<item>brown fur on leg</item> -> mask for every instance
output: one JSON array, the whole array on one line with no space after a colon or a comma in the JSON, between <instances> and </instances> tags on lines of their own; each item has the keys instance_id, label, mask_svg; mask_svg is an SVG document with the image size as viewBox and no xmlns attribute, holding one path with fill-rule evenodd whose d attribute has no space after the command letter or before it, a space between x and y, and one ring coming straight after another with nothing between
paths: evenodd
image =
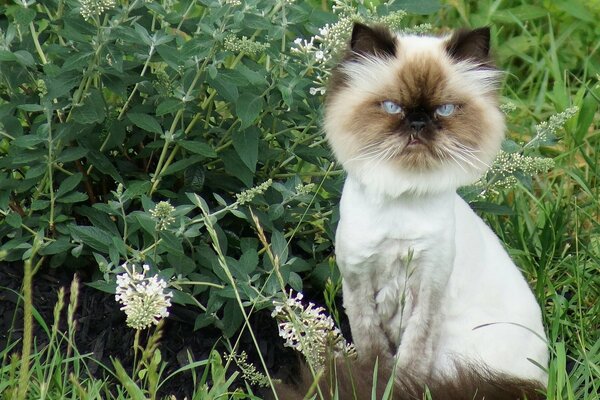
<instances>
[{"instance_id":1,"label":"brown fur on leg","mask_svg":"<svg viewBox=\"0 0 600 400\"><path fill-rule=\"evenodd\" d=\"M396 376L392 393L388 400L423 400L428 390L433 400L542 400L546 399L542 385L535 381L525 380L494 372L476 365L456 366L456 372L454 376L437 379L433 378L423 382L407 374L403 374L386 366L377 366L375 389L377 399L382 399L389 381L394 374ZM308 366L303 366L299 381L276 386L276 391L280 400L298 400L310 398L316 393L316 399L325 400L334 399L337 391L337 398L341 400L371 400L374 383L373 377L376 364L375 360L359 361L336 358L318 378L318 388Z\"/></svg>"}]
</instances>

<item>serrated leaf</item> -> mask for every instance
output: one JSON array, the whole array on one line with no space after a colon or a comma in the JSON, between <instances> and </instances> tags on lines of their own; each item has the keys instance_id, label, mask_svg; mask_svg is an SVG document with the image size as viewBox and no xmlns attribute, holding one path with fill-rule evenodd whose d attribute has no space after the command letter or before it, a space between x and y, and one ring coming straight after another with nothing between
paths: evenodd
<instances>
[{"instance_id":1,"label":"serrated leaf","mask_svg":"<svg viewBox=\"0 0 600 400\"><path fill-rule=\"evenodd\" d=\"M174 254L184 254L182 243L180 239L176 237L173 233L165 231L160 232L160 236L162 240L159 246L159 248L169 253Z\"/></svg>"},{"instance_id":2,"label":"serrated leaf","mask_svg":"<svg viewBox=\"0 0 600 400\"><path fill-rule=\"evenodd\" d=\"M64 73L58 76L49 77L45 77L44 80L46 84L47 90L47 98L54 99L63 96L68 93L69 93L71 89L78 85L81 79L81 76L73 71Z\"/></svg>"},{"instance_id":3,"label":"serrated leaf","mask_svg":"<svg viewBox=\"0 0 600 400\"><path fill-rule=\"evenodd\" d=\"M88 151L86 148L80 147L70 147L72 148L67 148L63 150L57 158L56 161L61 163L65 163L70 162L81 159L87 155Z\"/></svg>"},{"instance_id":4,"label":"serrated leaf","mask_svg":"<svg viewBox=\"0 0 600 400\"><path fill-rule=\"evenodd\" d=\"M256 166L258 159L258 153L260 130L257 128L252 128L241 132L233 133L232 136L233 145L240 158L244 163L252 172L256 172Z\"/></svg>"},{"instance_id":5,"label":"serrated leaf","mask_svg":"<svg viewBox=\"0 0 600 400\"><path fill-rule=\"evenodd\" d=\"M142 129L149 132L159 134L163 134L163 130L157 120L152 116L147 114L135 113L128 113L127 116L128 118L133 124Z\"/></svg>"},{"instance_id":6,"label":"serrated leaf","mask_svg":"<svg viewBox=\"0 0 600 400\"><path fill-rule=\"evenodd\" d=\"M204 186L205 178L205 171L202 165L195 164L184 170L184 183L186 191L189 190L195 192L200 192Z\"/></svg>"},{"instance_id":7,"label":"serrated leaf","mask_svg":"<svg viewBox=\"0 0 600 400\"><path fill-rule=\"evenodd\" d=\"M28 135L20 136L10 143L16 147L23 148L33 148L37 145L48 140L45 138L43 138L37 135L33 135Z\"/></svg>"},{"instance_id":8,"label":"serrated leaf","mask_svg":"<svg viewBox=\"0 0 600 400\"><path fill-rule=\"evenodd\" d=\"M236 103L239 97L239 93L236 85L226 80L216 79L209 79L210 86L216 90L219 95L229 103L234 104Z\"/></svg>"},{"instance_id":9,"label":"serrated leaf","mask_svg":"<svg viewBox=\"0 0 600 400\"><path fill-rule=\"evenodd\" d=\"M288 254L287 241L282 233L278 230L274 230L271 237L271 243L272 249L274 256L278 257L281 266L287 261Z\"/></svg>"},{"instance_id":10,"label":"serrated leaf","mask_svg":"<svg viewBox=\"0 0 600 400\"><path fill-rule=\"evenodd\" d=\"M109 175L116 181L122 183L123 179L115 167L105 155L96 150L92 150L88 153L87 157L90 163L99 170Z\"/></svg>"},{"instance_id":11,"label":"serrated leaf","mask_svg":"<svg viewBox=\"0 0 600 400\"><path fill-rule=\"evenodd\" d=\"M14 16L15 18L15 22L23 27L27 25L34 20L36 16L36 12L35 9L31 8L26 8L21 7L17 11Z\"/></svg>"},{"instance_id":12,"label":"serrated leaf","mask_svg":"<svg viewBox=\"0 0 600 400\"><path fill-rule=\"evenodd\" d=\"M37 112L44 111L45 107L39 104L20 104L22 105L18 105L17 108L27 112Z\"/></svg>"},{"instance_id":13,"label":"serrated leaf","mask_svg":"<svg viewBox=\"0 0 600 400\"><path fill-rule=\"evenodd\" d=\"M147 30L141 25L137 23L134 23L134 27L135 31L136 32L139 39L145 44L149 46L151 46L153 41Z\"/></svg>"},{"instance_id":14,"label":"serrated leaf","mask_svg":"<svg viewBox=\"0 0 600 400\"><path fill-rule=\"evenodd\" d=\"M243 273L250 274L255 270L258 265L259 260L258 253L255 249L247 249L242 255L239 260L239 265L242 269Z\"/></svg>"},{"instance_id":15,"label":"serrated leaf","mask_svg":"<svg viewBox=\"0 0 600 400\"><path fill-rule=\"evenodd\" d=\"M217 156L215 150L208 144L196 141L183 140L178 142L179 145L189 151L196 154L202 155L209 158L213 158Z\"/></svg>"},{"instance_id":16,"label":"serrated leaf","mask_svg":"<svg viewBox=\"0 0 600 400\"><path fill-rule=\"evenodd\" d=\"M194 155L189 157L175 162L170 165L162 174L163 177L185 169L195 164L200 162L206 158L199 155Z\"/></svg>"},{"instance_id":17,"label":"serrated leaf","mask_svg":"<svg viewBox=\"0 0 600 400\"><path fill-rule=\"evenodd\" d=\"M158 116L162 116L166 114L170 114L174 113L183 107L183 102L182 104L181 100L175 99L166 99L165 101L161 102L158 106L156 110L156 115Z\"/></svg>"},{"instance_id":18,"label":"serrated leaf","mask_svg":"<svg viewBox=\"0 0 600 400\"><path fill-rule=\"evenodd\" d=\"M77 173L70 176L63 180L60 185L56 193L56 198L59 198L74 189L81 181L83 177L82 173Z\"/></svg>"},{"instance_id":19,"label":"serrated leaf","mask_svg":"<svg viewBox=\"0 0 600 400\"><path fill-rule=\"evenodd\" d=\"M91 226L87 226L69 225L69 229L72 235L77 237L81 239L84 244L96 250L106 253L112 243L112 236L106 232L96 227Z\"/></svg>"},{"instance_id":20,"label":"serrated leaf","mask_svg":"<svg viewBox=\"0 0 600 400\"><path fill-rule=\"evenodd\" d=\"M223 153L221 156L224 166L226 172L231 175L240 180L246 187L250 187L253 185L254 173L247 167L234 150L223 151Z\"/></svg>"},{"instance_id":21,"label":"serrated leaf","mask_svg":"<svg viewBox=\"0 0 600 400\"><path fill-rule=\"evenodd\" d=\"M72 116L74 121L83 124L91 124L100 123L104 121L106 113L105 108L105 104L100 91L96 89L92 89L85 98L82 104L73 109Z\"/></svg>"},{"instance_id":22,"label":"serrated leaf","mask_svg":"<svg viewBox=\"0 0 600 400\"><path fill-rule=\"evenodd\" d=\"M17 60L17 58L11 51L7 50L0 50L0 62L13 62Z\"/></svg>"},{"instance_id":23,"label":"serrated leaf","mask_svg":"<svg viewBox=\"0 0 600 400\"><path fill-rule=\"evenodd\" d=\"M22 218L19 214L12 212L5 216L5 222L10 226L14 228L20 228L22 223Z\"/></svg>"},{"instance_id":24,"label":"serrated leaf","mask_svg":"<svg viewBox=\"0 0 600 400\"><path fill-rule=\"evenodd\" d=\"M63 236L45 246L40 249L39 254L42 255L52 255L61 253L66 252L74 246L70 242L69 238L67 236Z\"/></svg>"},{"instance_id":25,"label":"serrated leaf","mask_svg":"<svg viewBox=\"0 0 600 400\"><path fill-rule=\"evenodd\" d=\"M135 212L131 213L144 231L152 236L156 233L156 223L149 214L141 212Z\"/></svg>"},{"instance_id":26,"label":"serrated leaf","mask_svg":"<svg viewBox=\"0 0 600 400\"><path fill-rule=\"evenodd\" d=\"M35 60L33 56L28 51L24 50L18 50L14 52L14 54L17 62L23 66L28 67L35 65Z\"/></svg>"},{"instance_id":27,"label":"serrated leaf","mask_svg":"<svg viewBox=\"0 0 600 400\"><path fill-rule=\"evenodd\" d=\"M86 201L88 198L87 194L79 192L72 192L72 193L65 195L58 199L56 201L60 203L75 203L79 202Z\"/></svg>"},{"instance_id":28,"label":"serrated leaf","mask_svg":"<svg viewBox=\"0 0 600 400\"><path fill-rule=\"evenodd\" d=\"M244 129L253 124L256 119L259 115L263 108L264 104L263 98L257 95L248 92L242 94L239 98L236 103L236 113L241 122L241 128Z\"/></svg>"}]
</instances>

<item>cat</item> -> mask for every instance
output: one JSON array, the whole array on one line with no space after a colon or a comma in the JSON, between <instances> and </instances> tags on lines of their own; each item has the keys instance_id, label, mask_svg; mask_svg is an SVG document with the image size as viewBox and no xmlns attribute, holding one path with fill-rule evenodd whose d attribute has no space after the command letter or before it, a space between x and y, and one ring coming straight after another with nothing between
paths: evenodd
<instances>
[{"instance_id":1,"label":"cat","mask_svg":"<svg viewBox=\"0 0 600 400\"><path fill-rule=\"evenodd\" d=\"M456 192L458 187L476 182L492 163L504 137L505 122L498 105L498 87L502 75L490 58L490 28L464 29L442 37L393 34L388 28L354 23L348 51L331 75L325 104L324 129L335 156L347 173L340 205L340 219L336 234L336 257L343 281L343 299L360 365L372 365L375 358L392 373L407 398L420 397L426 384L443 399L474 398L498 399L535 398L546 386L548 354L540 307L522 275L489 227L479 218ZM363 381L355 374L363 368L350 368L349 381L373 383L367 367ZM370 388L366 388L364 398L370 398Z\"/></svg>"}]
</instances>

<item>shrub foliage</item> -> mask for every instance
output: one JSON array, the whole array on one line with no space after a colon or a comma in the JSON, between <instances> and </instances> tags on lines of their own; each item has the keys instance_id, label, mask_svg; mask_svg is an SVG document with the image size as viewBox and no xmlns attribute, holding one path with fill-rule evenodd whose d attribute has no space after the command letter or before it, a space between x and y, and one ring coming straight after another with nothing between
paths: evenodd
<instances>
[{"instance_id":1,"label":"shrub foliage","mask_svg":"<svg viewBox=\"0 0 600 400\"><path fill-rule=\"evenodd\" d=\"M38 254L50 267L92 270L92 286L114 292L116 273L122 272L122 263L147 264L174 288L173 302L198 306L196 329L214 323L230 337L244 320L233 291L237 291L246 306L265 307L285 284L300 291L307 276L322 284L331 274L332 225L336 223L335 203L341 187L341 171L332 163L319 124L322 91L314 88L319 66L302 61L303 53L293 50L294 41L336 21L335 16L308 2L278 1L189 0L177 1L54 0L45 2L25 1L0 7L0 181L0 257L11 262L29 258L36 236L40 245ZM274 265L257 238L252 213L268 235L282 280L272 274ZM211 218L217 243L205 232L205 218ZM378 14L376 7L355 10L367 17ZM229 271L225 271L215 248L223 252ZM435 8L435 1L420 4L421 11Z\"/></svg>"}]
</instances>

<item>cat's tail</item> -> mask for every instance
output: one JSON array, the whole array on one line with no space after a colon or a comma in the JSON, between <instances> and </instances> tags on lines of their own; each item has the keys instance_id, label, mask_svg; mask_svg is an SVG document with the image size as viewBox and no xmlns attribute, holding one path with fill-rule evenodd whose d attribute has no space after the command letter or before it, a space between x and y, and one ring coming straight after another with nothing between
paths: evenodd
<instances>
[{"instance_id":1,"label":"cat's tail","mask_svg":"<svg viewBox=\"0 0 600 400\"><path fill-rule=\"evenodd\" d=\"M297 380L291 383L277 385L275 389L279 400L300 400L313 398L317 400L368 400L372 399L393 400L420 400L424 399L441 400L542 400L546 399L544 387L537 381L520 379L472 365L456 367L456 373L446 378L434 378L422 380L384 366L379 366L375 360L359 362L341 358L337 358L329 363L329 367L315 378L307 366L303 366Z\"/></svg>"}]
</instances>

